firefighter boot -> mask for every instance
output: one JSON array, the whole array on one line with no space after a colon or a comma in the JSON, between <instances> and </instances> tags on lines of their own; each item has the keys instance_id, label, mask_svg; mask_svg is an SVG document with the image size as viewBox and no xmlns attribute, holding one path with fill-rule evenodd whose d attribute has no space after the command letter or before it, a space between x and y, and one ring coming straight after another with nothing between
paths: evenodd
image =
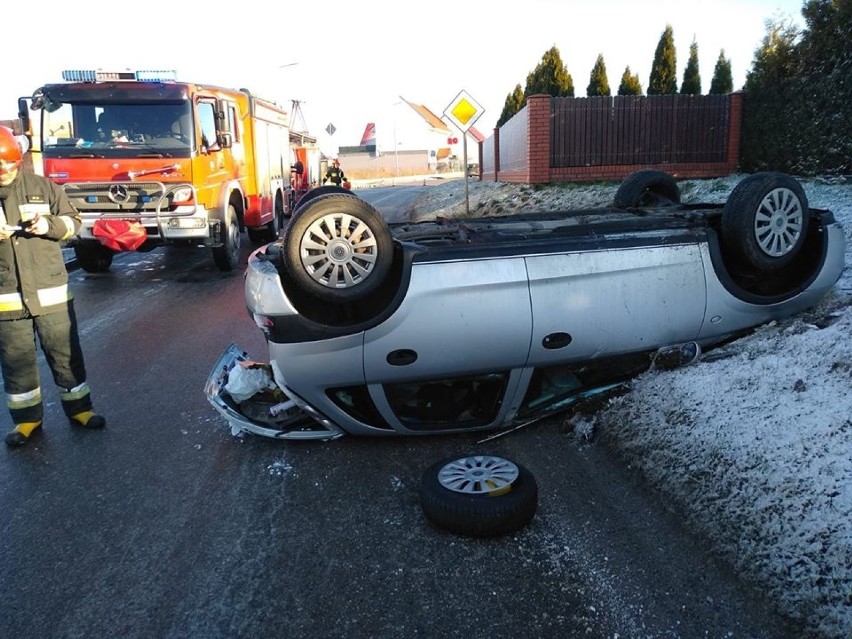
<instances>
[{"instance_id":1,"label":"firefighter boot","mask_svg":"<svg viewBox=\"0 0 852 639\"><path fill-rule=\"evenodd\" d=\"M72 425L89 429L101 429L105 427L106 421L104 417L90 410L88 411L84 411L71 416L69 418Z\"/></svg>"},{"instance_id":2,"label":"firefighter boot","mask_svg":"<svg viewBox=\"0 0 852 639\"><path fill-rule=\"evenodd\" d=\"M5 440L6 445L10 447L19 447L25 445L36 432L40 431L42 424L41 420L34 422L25 422L15 425L15 429L6 435Z\"/></svg>"}]
</instances>

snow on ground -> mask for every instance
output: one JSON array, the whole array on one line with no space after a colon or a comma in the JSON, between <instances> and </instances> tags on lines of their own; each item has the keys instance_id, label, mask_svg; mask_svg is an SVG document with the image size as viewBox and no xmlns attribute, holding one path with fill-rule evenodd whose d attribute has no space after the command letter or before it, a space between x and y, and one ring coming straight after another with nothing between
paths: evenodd
<instances>
[{"instance_id":1,"label":"snow on ground","mask_svg":"<svg viewBox=\"0 0 852 639\"><path fill-rule=\"evenodd\" d=\"M582 425L644 476L678 514L749 582L767 592L782 613L805 624L815 638L852 638L852 181L840 179L801 180L811 206L831 209L844 227L846 239L846 267L831 293L814 309L797 317L763 326L747 336L704 354L696 364L673 371L650 371L631 381L630 392L611 398ZM468 185L470 215L499 215L519 210L558 210L611 204L617 183L534 186L471 180ZM457 180L427 190L416 202L413 220L436 216L457 217L466 215L464 180ZM682 202L723 202L744 174L717 179L680 181Z\"/></svg>"}]
</instances>

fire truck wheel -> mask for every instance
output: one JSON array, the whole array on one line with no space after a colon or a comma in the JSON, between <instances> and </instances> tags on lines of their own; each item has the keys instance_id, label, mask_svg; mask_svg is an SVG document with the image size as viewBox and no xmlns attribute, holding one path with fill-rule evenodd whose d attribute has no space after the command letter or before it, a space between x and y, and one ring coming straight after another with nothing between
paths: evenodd
<instances>
[{"instance_id":1,"label":"fire truck wheel","mask_svg":"<svg viewBox=\"0 0 852 639\"><path fill-rule=\"evenodd\" d=\"M331 302L346 302L361 299L381 286L390 270L393 259L393 242L387 224L378 211L364 200L350 194L330 194L313 199L307 204L299 207L284 235L284 263L293 281L304 291L318 298Z\"/></svg>"},{"instance_id":2,"label":"fire truck wheel","mask_svg":"<svg viewBox=\"0 0 852 639\"><path fill-rule=\"evenodd\" d=\"M274 208L273 212L274 216L273 220L269 222L260 228L247 228L249 240L254 244L260 244L274 242L278 237L285 224L284 195L279 191L276 196Z\"/></svg>"},{"instance_id":3,"label":"fire truck wheel","mask_svg":"<svg viewBox=\"0 0 852 639\"><path fill-rule=\"evenodd\" d=\"M212 249L214 262L218 269L222 271L230 271L236 268L239 260L240 250L240 230L235 207L229 203L224 226L222 232L223 236L222 241L222 245Z\"/></svg>"},{"instance_id":4,"label":"fire truck wheel","mask_svg":"<svg viewBox=\"0 0 852 639\"><path fill-rule=\"evenodd\" d=\"M275 218L274 223L274 236L270 241L276 239L285 225L286 212L284 196L282 192L279 191L276 196L274 208L274 214Z\"/></svg>"},{"instance_id":5,"label":"fire truck wheel","mask_svg":"<svg viewBox=\"0 0 852 639\"><path fill-rule=\"evenodd\" d=\"M104 246L98 241L90 241L80 240L74 246L74 250L77 261L81 268L87 272L94 273L104 272L110 269L113 257L113 251Z\"/></svg>"}]
</instances>

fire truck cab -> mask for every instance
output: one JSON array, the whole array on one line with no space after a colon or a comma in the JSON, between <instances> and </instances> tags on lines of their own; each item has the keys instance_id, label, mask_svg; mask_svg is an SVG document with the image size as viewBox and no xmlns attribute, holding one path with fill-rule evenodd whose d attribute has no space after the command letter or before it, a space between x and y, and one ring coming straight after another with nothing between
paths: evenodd
<instances>
[{"instance_id":1,"label":"fire truck cab","mask_svg":"<svg viewBox=\"0 0 852 639\"><path fill-rule=\"evenodd\" d=\"M83 220L83 227L73 246L81 267L90 272L109 270L115 250L98 239L106 221L122 220L144 231L144 241L137 250L148 250L168 244L211 247L214 263L222 272L234 269L239 261L241 232L246 230L250 240L257 244L275 239L284 225L292 172L289 113L274 103L254 96L250 92L176 81L174 72L144 72L65 71L62 83L46 84L18 102L22 128L30 137L33 150L41 155L41 172L63 187Z\"/></svg>"}]
</instances>

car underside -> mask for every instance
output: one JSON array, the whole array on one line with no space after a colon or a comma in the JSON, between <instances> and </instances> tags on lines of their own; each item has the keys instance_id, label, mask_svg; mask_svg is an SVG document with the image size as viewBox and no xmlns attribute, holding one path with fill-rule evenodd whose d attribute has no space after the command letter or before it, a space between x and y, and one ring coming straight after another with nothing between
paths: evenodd
<instances>
[{"instance_id":1,"label":"car underside","mask_svg":"<svg viewBox=\"0 0 852 639\"><path fill-rule=\"evenodd\" d=\"M234 344L222 354L207 383L205 394L234 430L287 439L331 439L347 433L367 435L424 434L507 428L565 409L579 399L616 386L651 366L685 365L699 358L702 351L766 322L799 312L816 304L834 285L843 267L844 235L830 211L810 208L798 181L778 173L755 174L740 182L724 205L682 204L675 179L659 171L640 171L623 181L612 207L588 210L529 212L501 217L432 220L388 225L370 205L351 193L318 190L302 199L284 236L252 253L246 275L246 308L269 342L269 363L252 361ZM236 400L227 385L248 370L265 372L263 392Z\"/></svg>"}]
</instances>

